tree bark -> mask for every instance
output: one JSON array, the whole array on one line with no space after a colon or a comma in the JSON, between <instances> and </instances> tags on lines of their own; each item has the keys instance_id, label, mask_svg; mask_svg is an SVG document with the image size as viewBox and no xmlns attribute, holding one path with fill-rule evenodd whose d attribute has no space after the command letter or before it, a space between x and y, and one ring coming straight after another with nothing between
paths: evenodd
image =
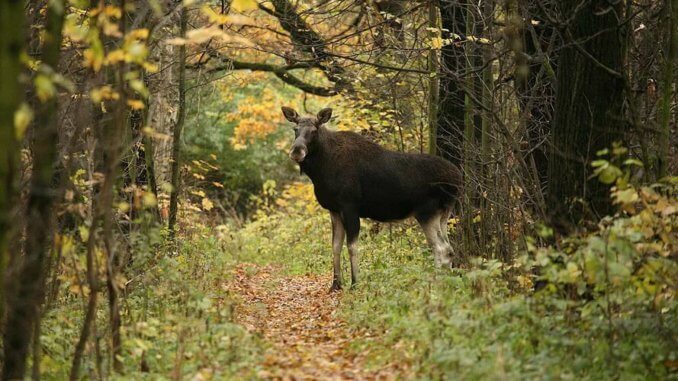
<instances>
[{"instance_id":1,"label":"tree bark","mask_svg":"<svg viewBox=\"0 0 678 381\"><path fill-rule=\"evenodd\" d=\"M53 218L53 204L56 192L52 185L53 176L57 153L57 95L53 95L36 103L37 107L32 148L33 167L26 211L28 223L26 229L25 255L15 260L15 278L11 280L7 295L7 315L4 333L4 356L3 378L8 380L23 379L26 369L26 361L35 323L38 318L39 309L44 297L44 264L46 256L52 246L52 238L49 225ZM44 43L42 50L43 73L48 73L58 67L62 37L62 27L64 19L63 4L49 3L47 13Z\"/></svg>"},{"instance_id":2,"label":"tree bark","mask_svg":"<svg viewBox=\"0 0 678 381\"><path fill-rule=\"evenodd\" d=\"M678 46L678 42L675 17L677 17L676 12L678 8L678 0L665 0L665 8L667 28L665 56L665 60L663 70L662 92L660 122L660 139L657 177L662 178L668 174L668 168L670 152L670 132L671 110L672 97L674 93L674 68Z\"/></svg>"},{"instance_id":3,"label":"tree bark","mask_svg":"<svg viewBox=\"0 0 678 381\"><path fill-rule=\"evenodd\" d=\"M174 127L173 138L171 173L171 183L172 189L170 197L169 214L169 221L168 226L171 236L174 237L178 208L178 197L181 185L180 172L181 136L185 119L186 73L186 46L182 45L179 51L179 77L178 81L179 93L179 98L177 122ZM187 22L187 14L186 9L182 9L180 19L180 33L183 38L186 34Z\"/></svg>"},{"instance_id":4,"label":"tree bark","mask_svg":"<svg viewBox=\"0 0 678 381\"><path fill-rule=\"evenodd\" d=\"M555 73L554 69L555 57L554 49L550 46L554 41L556 31L554 26L545 21L534 7L529 6L521 19L532 20L539 20L539 24L524 23L521 28L522 42L525 55L530 61L523 60L515 76L515 83L525 128L526 140L528 144L525 160L535 173L539 189L543 194L546 190L548 177L548 138L551 132L555 99L554 95ZM528 181L534 176L528 176Z\"/></svg>"},{"instance_id":5,"label":"tree bark","mask_svg":"<svg viewBox=\"0 0 678 381\"><path fill-rule=\"evenodd\" d=\"M548 178L549 186L548 205L552 223L561 230L568 230L585 218L602 216L612 211L608 193L609 187L590 177L590 162L596 158L596 151L610 147L612 142L622 139L625 126L623 118L624 84L621 74L623 69L624 41L619 34L619 21L616 15L622 15L621 2L611 6L606 2L593 1L585 4L574 16L571 23L563 29L564 46L559 57L555 118L549 160ZM570 17L580 5L580 0L561 1L563 19ZM615 7L605 13L598 7Z\"/></svg>"},{"instance_id":6,"label":"tree bark","mask_svg":"<svg viewBox=\"0 0 678 381\"><path fill-rule=\"evenodd\" d=\"M10 218L17 192L17 174L20 162L19 155L19 142L17 141L14 120L15 113L23 97L23 93L19 79L22 66L19 55L24 48L24 1L2 1L0 5L0 82L2 86L0 93L0 320L4 317L5 296L4 292L5 276L9 255L8 249L12 228Z\"/></svg>"},{"instance_id":7,"label":"tree bark","mask_svg":"<svg viewBox=\"0 0 678 381\"><path fill-rule=\"evenodd\" d=\"M441 53L441 70L439 104L437 119L436 138L437 149L440 156L459 166L462 162L463 135L465 119L465 92L459 74L465 70L466 66L464 55L464 49L455 43L442 46ZM460 40L465 36L466 24L466 9L455 1L449 0L441 0L440 5L441 20L442 28L447 31L444 38Z\"/></svg>"},{"instance_id":8,"label":"tree bark","mask_svg":"<svg viewBox=\"0 0 678 381\"><path fill-rule=\"evenodd\" d=\"M436 142L437 142L438 111L440 100L440 55L439 51L435 46L431 46L428 55L429 85L428 119L429 135L429 154L436 155L438 151ZM439 5L437 1L431 0L429 6L429 27L435 30L433 39L441 39L441 26Z\"/></svg>"}]
</instances>

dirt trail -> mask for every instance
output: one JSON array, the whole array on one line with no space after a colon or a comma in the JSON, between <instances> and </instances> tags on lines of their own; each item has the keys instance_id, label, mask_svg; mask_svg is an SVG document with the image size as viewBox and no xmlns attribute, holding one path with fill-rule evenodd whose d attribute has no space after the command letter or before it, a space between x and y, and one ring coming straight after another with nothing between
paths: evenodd
<instances>
[{"instance_id":1,"label":"dirt trail","mask_svg":"<svg viewBox=\"0 0 678 381\"><path fill-rule=\"evenodd\" d=\"M365 360L363 356L354 356L348 348L352 339L352 335L346 324L334 315L340 297L339 293L328 294L328 288L332 280L326 275L282 276L280 269L271 265L259 266L248 264L241 264L236 268L231 288L243 300L236 308L236 321L252 332L258 333L272 345L265 355L264 364L265 370L258 375L263 378L289 380L391 380L397 377L393 369L386 368L367 371L364 366Z\"/></svg>"}]
</instances>

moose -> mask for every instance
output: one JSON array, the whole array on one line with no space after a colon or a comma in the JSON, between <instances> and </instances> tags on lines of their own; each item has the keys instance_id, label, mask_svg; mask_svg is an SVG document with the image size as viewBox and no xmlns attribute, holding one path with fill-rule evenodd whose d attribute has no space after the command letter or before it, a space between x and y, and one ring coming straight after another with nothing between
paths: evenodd
<instances>
[{"instance_id":1,"label":"moose","mask_svg":"<svg viewBox=\"0 0 678 381\"><path fill-rule=\"evenodd\" d=\"M398 221L413 216L419 223L433 252L435 264L440 267L451 264L454 253L447 234L447 223L460 191L461 173L455 165L439 157L426 154L403 153L387 150L357 133L345 131L331 131L324 126L332 117L332 109L324 108L315 116L301 116L292 108L282 107L283 116L294 125L295 139L288 155L312 181L316 198L320 205L329 211L332 225L333 271L333 281L330 291L340 290L342 286L341 263L341 251L346 237L351 267L351 286L358 282L358 241L361 217L382 222Z\"/></svg>"}]
</instances>

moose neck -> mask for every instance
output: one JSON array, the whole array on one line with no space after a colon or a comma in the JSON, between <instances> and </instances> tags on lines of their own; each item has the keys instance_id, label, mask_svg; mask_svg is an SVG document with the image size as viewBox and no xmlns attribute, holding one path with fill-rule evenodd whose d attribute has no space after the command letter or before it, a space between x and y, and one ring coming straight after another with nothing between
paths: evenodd
<instances>
[{"instance_id":1,"label":"moose neck","mask_svg":"<svg viewBox=\"0 0 678 381\"><path fill-rule=\"evenodd\" d=\"M329 144L329 140L333 132L328 130L323 126L318 128L316 143L313 150L309 153L305 159L300 165L301 172L306 174L314 183L322 176L323 168L327 163L326 157L331 148L331 144Z\"/></svg>"}]
</instances>

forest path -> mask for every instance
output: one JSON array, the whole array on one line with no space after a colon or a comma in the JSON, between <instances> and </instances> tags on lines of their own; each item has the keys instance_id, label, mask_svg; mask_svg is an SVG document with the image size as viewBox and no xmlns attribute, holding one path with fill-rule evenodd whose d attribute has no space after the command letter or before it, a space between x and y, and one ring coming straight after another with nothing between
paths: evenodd
<instances>
[{"instance_id":1,"label":"forest path","mask_svg":"<svg viewBox=\"0 0 678 381\"><path fill-rule=\"evenodd\" d=\"M349 346L353 337L351 331L335 313L341 297L340 293L328 293L331 277L325 274L285 275L279 265L270 265L241 264L236 267L230 289L240 297L241 301L236 307L236 321L251 332L260 334L270 345L264 356L263 370L258 375L265 379L298 380L392 380L397 376L392 368L365 370L365 356L352 353Z\"/></svg>"}]
</instances>

